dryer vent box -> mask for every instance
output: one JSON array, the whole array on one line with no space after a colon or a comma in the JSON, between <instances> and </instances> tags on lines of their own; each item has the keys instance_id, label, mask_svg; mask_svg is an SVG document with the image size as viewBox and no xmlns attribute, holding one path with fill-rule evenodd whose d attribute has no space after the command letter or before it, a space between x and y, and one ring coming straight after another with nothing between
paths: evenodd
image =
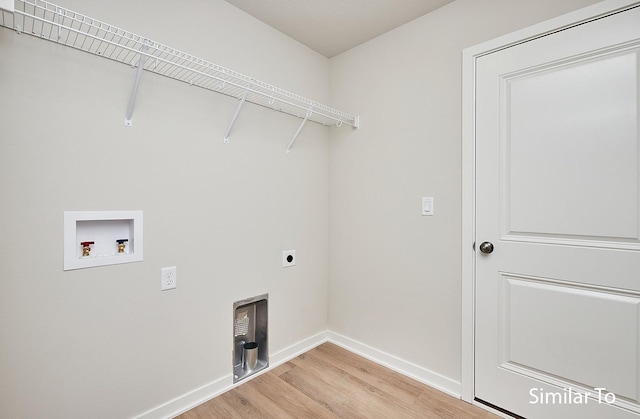
<instances>
[{"instance_id":1,"label":"dryer vent box","mask_svg":"<svg viewBox=\"0 0 640 419\"><path fill-rule=\"evenodd\" d=\"M235 302L233 306L233 374L235 383L267 367L269 363L268 346L268 294L263 294L255 297Z\"/></svg>"}]
</instances>

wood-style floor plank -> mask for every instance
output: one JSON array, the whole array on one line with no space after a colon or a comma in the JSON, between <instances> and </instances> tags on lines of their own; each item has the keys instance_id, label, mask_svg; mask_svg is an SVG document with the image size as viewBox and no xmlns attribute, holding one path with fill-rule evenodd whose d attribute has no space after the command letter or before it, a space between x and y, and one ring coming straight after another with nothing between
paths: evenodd
<instances>
[{"instance_id":1,"label":"wood-style floor plank","mask_svg":"<svg viewBox=\"0 0 640 419\"><path fill-rule=\"evenodd\" d=\"M260 389L268 398L274 404L282 407L287 412L288 416L283 415L282 417L300 418L309 417L317 417L323 419L331 419L332 417L329 412L322 411L318 412L318 404L312 399L291 391L291 387L279 376L275 376L268 374L263 374L253 380Z\"/></svg>"},{"instance_id":2,"label":"wood-style floor plank","mask_svg":"<svg viewBox=\"0 0 640 419\"><path fill-rule=\"evenodd\" d=\"M317 381L323 380L331 384L333 393L338 393L347 399L350 406L357 413L337 414L341 417L363 417L367 418L376 417L410 417L412 413L410 407L407 403L399 403L400 400L381 389L368 379L361 379L333 365L332 361L314 351L311 351L307 354L303 355L292 361L293 364L299 366L302 370L301 374L307 374Z\"/></svg>"},{"instance_id":3,"label":"wood-style floor plank","mask_svg":"<svg viewBox=\"0 0 640 419\"><path fill-rule=\"evenodd\" d=\"M178 419L241 418L290 419L309 418L332 419L380 418L407 419L415 418L428 419L489 419L497 416L402 375L352 353L331 343L326 343L213 399L181 415Z\"/></svg>"},{"instance_id":4,"label":"wood-style floor plank","mask_svg":"<svg viewBox=\"0 0 640 419\"><path fill-rule=\"evenodd\" d=\"M424 391L424 385L413 380L408 380L407 377L380 365L372 362L362 362L363 358L357 355L343 349L335 345L322 345L317 348L317 353L321 355L325 360L329 360L336 367L354 376L366 381L380 389L390 394L402 402L411 403ZM312 352L310 356L316 355Z\"/></svg>"}]
</instances>

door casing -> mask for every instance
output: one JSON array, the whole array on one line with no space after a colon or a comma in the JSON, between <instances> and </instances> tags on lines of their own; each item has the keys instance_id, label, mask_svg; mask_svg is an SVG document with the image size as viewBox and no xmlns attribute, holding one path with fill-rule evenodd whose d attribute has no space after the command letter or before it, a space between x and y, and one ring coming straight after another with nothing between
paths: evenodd
<instances>
[{"instance_id":1,"label":"door casing","mask_svg":"<svg viewBox=\"0 0 640 419\"><path fill-rule=\"evenodd\" d=\"M462 164L462 277L462 310L461 393L462 399L470 403L474 403L475 387L475 354L474 350L475 344L474 332L475 328L475 256L474 246L476 226L475 211L476 207L475 182L475 156L476 152L475 133L475 94L476 60L481 56L573 26L630 8L640 3L638 0L606 0L599 3L483 43L466 49L463 52Z\"/></svg>"}]
</instances>

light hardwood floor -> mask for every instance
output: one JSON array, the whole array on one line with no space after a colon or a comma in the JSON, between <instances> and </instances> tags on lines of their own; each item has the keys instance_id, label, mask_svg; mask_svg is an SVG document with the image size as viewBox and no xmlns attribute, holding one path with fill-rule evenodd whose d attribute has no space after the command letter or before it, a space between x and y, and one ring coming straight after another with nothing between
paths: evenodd
<instances>
[{"instance_id":1,"label":"light hardwood floor","mask_svg":"<svg viewBox=\"0 0 640 419\"><path fill-rule=\"evenodd\" d=\"M231 418L327 418L388 418L392 419L411 418L468 418L473 419L498 417L484 410L457 399L372 362L330 343L325 343L292 360L237 387L181 415L179 419Z\"/></svg>"}]
</instances>

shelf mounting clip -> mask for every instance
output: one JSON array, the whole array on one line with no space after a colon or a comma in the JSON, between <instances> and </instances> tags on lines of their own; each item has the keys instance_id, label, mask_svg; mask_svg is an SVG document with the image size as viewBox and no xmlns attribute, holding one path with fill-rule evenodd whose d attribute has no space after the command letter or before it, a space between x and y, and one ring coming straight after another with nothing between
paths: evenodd
<instances>
[{"instance_id":1,"label":"shelf mounting clip","mask_svg":"<svg viewBox=\"0 0 640 419\"><path fill-rule=\"evenodd\" d=\"M308 119L312 116L313 112L313 105L311 105L307 111L305 116L290 142L286 150L286 154L290 154L291 147L292 147L297 137L306 123Z\"/></svg>"},{"instance_id":2,"label":"shelf mounting clip","mask_svg":"<svg viewBox=\"0 0 640 419\"><path fill-rule=\"evenodd\" d=\"M125 126L132 127L132 114L136 96L141 76L147 57L147 52L149 48L149 43L150 43L148 39L144 39L143 44L140 50L140 57L138 62L136 74L133 88L131 94L130 99L125 118Z\"/></svg>"}]
</instances>

